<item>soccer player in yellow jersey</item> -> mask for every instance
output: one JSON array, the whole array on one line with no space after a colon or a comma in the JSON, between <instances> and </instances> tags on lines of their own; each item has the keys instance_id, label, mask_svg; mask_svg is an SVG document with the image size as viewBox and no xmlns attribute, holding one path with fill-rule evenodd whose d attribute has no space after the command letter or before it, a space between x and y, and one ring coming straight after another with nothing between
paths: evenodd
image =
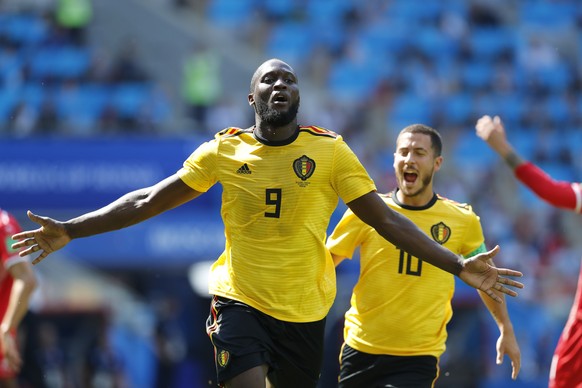
<instances>
[{"instance_id":1,"label":"soccer player in yellow jersey","mask_svg":"<svg viewBox=\"0 0 582 388\"><path fill-rule=\"evenodd\" d=\"M421 259L399 243L388 242L371 227L360 220L352 210L348 209L326 242L336 265L346 258L351 258L357 247L360 251L360 276L353 290L350 308L345 315L344 332L344 343L341 351L339 384L340 388L381 387L415 388L432 387L439 375L438 360L444 351L447 335L446 326L452 315L451 301L454 290L454 277ZM390 208L410 219L437 243L459 255L470 257L486 251L480 220L470 206L441 197L433 192L433 177L442 165L442 141L439 133L431 127L415 123L403 129L397 138L394 166L398 187L394 192L380 196ZM497 342L497 362L501 362L505 353L512 361L512 378L516 378L520 368L520 352L505 305L497 303L479 290L484 302L499 327L500 336Z\"/></svg>"},{"instance_id":2,"label":"soccer player in yellow jersey","mask_svg":"<svg viewBox=\"0 0 582 388\"><path fill-rule=\"evenodd\" d=\"M495 300L501 301L495 291L516 295L508 286L522 287L521 283L500 275L521 276L519 272L491 267L486 261L496 254L498 248L466 261L429 238L408 219L389 209L378 195L374 184L357 158L339 135L318 126L298 126L297 116L300 100L297 75L287 63L277 59L271 59L260 65L252 77L248 102L255 112L255 125L248 129L226 128L193 152L175 174L152 186L128 193L105 207L63 222L29 213L29 218L41 225L38 229L16 234L14 248L23 248L22 255L38 252L35 264L73 239L124 228L143 221L196 198L219 181L223 189L221 213L225 227L225 250L212 266L210 276L211 310L207 323L207 331L214 347L218 384L228 387L316 387L322 362L325 318L333 302L336 292L334 263L325 245L328 222L340 198L360 217L383 236L411 254L459 277L468 284L485 292Z\"/></svg>"}]
</instances>

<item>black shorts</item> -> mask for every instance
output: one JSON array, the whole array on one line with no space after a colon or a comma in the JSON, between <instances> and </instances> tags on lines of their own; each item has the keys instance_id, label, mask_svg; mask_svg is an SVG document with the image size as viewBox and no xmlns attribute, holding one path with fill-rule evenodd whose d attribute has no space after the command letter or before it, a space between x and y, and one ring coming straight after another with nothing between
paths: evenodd
<instances>
[{"instance_id":1,"label":"black shorts","mask_svg":"<svg viewBox=\"0 0 582 388\"><path fill-rule=\"evenodd\" d=\"M269 365L268 378L276 387L305 388L316 387L322 366L325 319L316 322L304 323L295 323L278 320L255 309L241 302L215 296L212 300L210 312L206 325L207 331L215 350L215 361L218 383L222 384L243 372L257 366Z\"/></svg>"},{"instance_id":2,"label":"black shorts","mask_svg":"<svg viewBox=\"0 0 582 388\"><path fill-rule=\"evenodd\" d=\"M339 388L359 388L363 387L372 388L380 387L409 388L429 388L433 387L439 373L437 357L431 356L404 356L374 355L358 351L344 344L341 353L340 364Z\"/></svg>"}]
</instances>

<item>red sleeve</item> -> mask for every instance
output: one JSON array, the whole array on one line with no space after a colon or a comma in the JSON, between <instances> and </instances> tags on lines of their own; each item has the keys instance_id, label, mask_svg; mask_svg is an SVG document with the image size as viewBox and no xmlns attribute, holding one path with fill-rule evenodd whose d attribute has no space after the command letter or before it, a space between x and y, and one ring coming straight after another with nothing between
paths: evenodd
<instances>
[{"instance_id":1,"label":"red sleeve","mask_svg":"<svg viewBox=\"0 0 582 388\"><path fill-rule=\"evenodd\" d=\"M542 199L557 207L568 209L580 213L582 210L582 192L580 184L554 180L537 166L530 162L526 162L518 166L515 170L516 177Z\"/></svg>"},{"instance_id":2,"label":"red sleeve","mask_svg":"<svg viewBox=\"0 0 582 388\"><path fill-rule=\"evenodd\" d=\"M10 245L14 242L11 238L12 235L21 231L20 227L16 219L10 214L4 210L0 209L0 265L6 265L5 263L16 255L17 251L12 249Z\"/></svg>"}]
</instances>

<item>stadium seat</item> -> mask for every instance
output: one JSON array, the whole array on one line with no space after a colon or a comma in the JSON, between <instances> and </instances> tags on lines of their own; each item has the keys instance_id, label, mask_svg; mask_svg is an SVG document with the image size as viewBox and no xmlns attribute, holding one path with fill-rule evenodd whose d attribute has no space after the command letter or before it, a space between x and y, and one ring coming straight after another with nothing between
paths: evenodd
<instances>
[{"instance_id":1,"label":"stadium seat","mask_svg":"<svg viewBox=\"0 0 582 388\"><path fill-rule=\"evenodd\" d=\"M352 102L361 101L370 96L376 85L376 74L368 69L366 61L358 63L345 59L334 63L330 71L328 82L329 93L341 102Z\"/></svg>"},{"instance_id":2,"label":"stadium seat","mask_svg":"<svg viewBox=\"0 0 582 388\"><path fill-rule=\"evenodd\" d=\"M40 108L47 97L48 96L52 95L52 89L49 88L38 83L27 83L22 89L21 98L22 102L24 102L35 108L40 109Z\"/></svg>"},{"instance_id":3,"label":"stadium seat","mask_svg":"<svg viewBox=\"0 0 582 388\"><path fill-rule=\"evenodd\" d=\"M397 97L393 102L391 107L389 109L389 114L393 120L412 123L417 122L429 124L433 121L434 112L432 103L424 97L411 93L407 93Z\"/></svg>"},{"instance_id":4,"label":"stadium seat","mask_svg":"<svg viewBox=\"0 0 582 388\"><path fill-rule=\"evenodd\" d=\"M496 161L497 157L494 152L489 149L486 143L476 136L473 130L468 130L461 133L458 138L453 150L453 159L456 164L465 168L473 167L477 169L482 169L486 166Z\"/></svg>"},{"instance_id":5,"label":"stadium seat","mask_svg":"<svg viewBox=\"0 0 582 388\"><path fill-rule=\"evenodd\" d=\"M555 93L562 93L572 86L574 79L571 68L564 62L559 62L553 66L539 69L535 72L533 76L537 82L537 84L549 91Z\"/></svg>"},{"instance_id":6,"label":"stadium seat","mask_svg":"<svg viewBox=\"0 0 582 388\"><path fill-rule=\"evenodd\" d=\"M575 128L565 132L567 133L563 136L568 139L563 145L568 148L570 152L574 157L574 163L578 166L582 166L582 154L580 151L580 145L582 145L582 132L579 128ZM582 169L578 168L575 181L578 182L582 182Z\"/></svg>"},{"instance_id":7,"label":"stadium seat","mask_svg":"<svg viewBox=\"0 0 582 388\"><path fill-rule=\"evenodd\" d=\"M562 94L550 94L546 99L544 103L544 108L546 116L550 118L555 125L564 125L575 120L573 107L571 107L570 102L567 97Z\"/></svg>"},{"instance_id":8,"label":"stadium seat","mask_svg":"<svg viewBox=\"0 0 582 388\"><path fill-rule=\"evenodd\" d=\"M461 67L461 81L464 86L475 90L488 89L492 87L494 82L494 67L489 63L478 61L473 61L467 62Z\"/></svg>"},{"instance_id":9,"label":"stadium seat","mask_svg":"<svg viewBox=\"0 0 582 388\"><path fill-rule=\"evenodd\" d=\"M114 87L111 98L112 98L112 104L120 116L126 118L135 118L146 102L148 98L151 89L151 85L147 83L125 83Z\"/></svg>"},{"instance_id":10,"label":"stadium seat","mask_svg":"<svg viewBox=\"0 0 582 388\"><path fill-rule=\"evenodd\" d=\"M108 95L104 86L90 85L81 84L76 86L71 86L58 89L54 94L54 98L57 115L64 121L77 124L87 128L92 128L98 121L107 101Z\"/></svg>"},{"instance_id":11,"label":"stadium seat","mask_svg":"<svg viewBox=\"0 0 582 388\"><path fill-rule=\"evenodd\" d=\"M16 94L11 90L0 89L0 124L6 124L10 119L10 115L18 102L18 98Z\"/></svg>"},{"instance_id":12,"label":"stadium seat","mask_svg":"<svg viewBox=\"0 0 582 388\"><path fill-rule=\"evenodd\" d=\"M20 73L22 69L23 63L21 56L18 51L0 50L0 87L6 88L7 87L20 79Z\"/></svg>"},{"instance_id":13,"label":"stadium seat","mask_svg":"<svg viewBox=\"0 0 582 388\"><path fill-rule=\"evenodd\" d=\"M354 5L351 0L311 0L306 3L305 7L308 23L313 26L317 26L320 22L324 22L330 20L342 21L343 17Z\"/></svg>"},{"instance_id":14,"label":"stadium seat","mask_svg":"<svg viewBox=\"0 0 582 388\"><path fill-rule=\"evenodd\" d=\"M46 78L55 78L60 80L77 79L83 76L88 72L91 62L91 56L89 52L86 48L72 47L63 47L61 48L45 48L38 51L33 54L30 60L31 75L37 80L42 80Z\"/></svg>"},{"instance_id":15,"label":"stadium seat","mask_svg":"<svg viewBox=\"0 0 582 388\"><path fill-rule=\"evenodd\" d=\"M536 136L532 136L532 132L536 131L535 129L531 130L523 129L516 128L516 130L512 130L507 133L508 138L514 146L516 150L519 150L520 155L529 160L532 160L537 146L537 140Z\"/></svg>"},{"instance_id":16,"label":"stadium seat","mask_svg":"<svg viewBox=\"0 0 582 388\"><path fill-rule=\"evenodd\" d=\"M376 22L363 26L360 30L356 32L358 39L368 46L372 52L373 50L378 55L383 55L394 56L402 52L409 45L409 32L405 26L394 23L376 21ZM386 32L390 30L390 34Z\"/></svg>"},{"instance_id":17,"label":"stadium seat","mask_svg":"<svg viewBox=\"0 0 582 388\"><path fill-rule=\"evenodd\" d=\"M487 60L491 61L497 59L504 54L510 53L515 49L516 43L516 34L514 29L504 28L476 28L469 34L468 41L469 47L474 57L480 60Z\"/></svg>"},{"instance_id":18,"label":"stadium seat","mask_svg":"<svg viewBox=\"0 0 582 388\"><path fill-rule=\"evenodd\" d=\"M528 106L524 97L518 93L508 93L510 94L498 95L494 95L495 99L498 103L495 106L495 111L489 111L491 112L495 112L503 118L504 122L515 124L519 123L527 114Z\"/></svg>"},{"instance_id":19,"label":"stadium seat","mask_svg":"<svg viewBox=\"0 0 582 388\"><path fill-rule=\"evenodd\" d=\"M416 31L412 31L408 36L412 43L412 46L433 60L439 60L440 57L453 56L457 55L459 48L458 42L457 42L450 37L445 35L439 30L429 27L423 28Z\"/></svg>"},{"instance_id":20,"label":"stadium seat","mask_svg":"<svg viewBox=\"0 0 582 388\"><path fill-rule=\"evenodd\" d=\"M48 28L44 20L35 15L29 14L13 14L1 21L2 25L1 34L7 38L11 42L21 45L31 45L41 43L46 37L48 33Z\"/></svg>"},{"instance_id":21,"label":"stadium seat","mask_svg":"<svg viewBox=\"0 0 582 388\"><path fill-rule=\"evenodd\" d=\"M572 182L576 181L577 176L574 166L564 165L563 163L553 162L544 162L539 164L540 169L541 168L549 175L554 179L558 181Z\"/></svg>"},{"instance_id":22,"label":"stadium seat","mask_svg":"<svg viewBox=\"0 0 582 388\"><path fill-rule=\"evenodd\" d=\"M318 45L324 48L329 52L334 53L340 52L346 41L348 35L341 20L331 19L323 20L318 23L316 28L310 28L311 37L314 41L314 47Z\"/></svg>"},{"instance_id":23,"label":"stadium seat","mask_svg":"<svg viewBox=\"0 0 582 388\"><path fill-rule=\"evenodd\" d=\"M207 7L207 15L209 20L221 27L234 29L240 26L243 21L252 19L256 4L255 0L209 0Z\"/></svg>"},{"instance_id":24,"label":"stadium seat","mask_svg":"<svg viewBox=\"0 0 582 388\"><path fill-rule=\"evenodd\" d=\"M279 0L275 1L265 0L261 0L260 4L260 8L266 13L268 17L275 19L284 19L286 16L295 14L298 11L299 5L295 0Z\"/></svg>"},{"instance_id":25,"label":"stadium seat","mask_svg":"<svg viewBox=\"0 0 582 388\"><path fill-rule=\"evenodd\" d=\"M287 22L275 25L269 34L266 49L267 53L269 57L283 58L292 63L299 63L301 58L305 57L310 55L313 45L313 33L310 27L304 24Z\"/></svg>"},{"instance_id":26,"label":"stadium seat","mask_svg":"<svg viewBox=\"0 0 582 388\"><path fill-rule=\"evenodd\" d=\"M574 1L557 2L539 1L524 1L519 4L519 18L521 23L527 27L543 27L545 30L570 28L575 26L576 22L577 13L579 5Z\"/></svg>"},{"instance_id":27,"label":"stadium seat","mask_svg":"<svg viewBox=\"0 0 582 388\"><path fill-rule=\"evenodd\" d=\"M441 112L443 112L444 118L443 118L446 122L450 122L456 124L461 124L465 123L471 119L473 115L473 95L468 92L462 92L447 96L441 101L442 105Z\"/></svg>"},{"instance_id":28,"label":"stadium seat","mask_svg":"<svg viewBox=\"0 0 582 388\"><path fill-rule=\"evenodd\" d=\"M423 24L436 22L442 13L443 7L442 2L438 1L424 1L421 6L412 1L395 1L390 3L388 7L387 6L386 16L393 20L399 19L404 20L415 25L419 25Z\"/></svg>"}]
</instances>

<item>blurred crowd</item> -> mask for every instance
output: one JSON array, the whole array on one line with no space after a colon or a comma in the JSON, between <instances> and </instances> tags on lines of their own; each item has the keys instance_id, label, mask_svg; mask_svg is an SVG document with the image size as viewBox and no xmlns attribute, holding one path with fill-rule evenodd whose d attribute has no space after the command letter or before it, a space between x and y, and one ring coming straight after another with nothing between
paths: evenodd
<instances>
[{"instance_id":1,"label":"blurred crowd","mask_svg":"<svg viewBox=\"0 0 582 388\"><path fill-rule=\"evenodd\" d=\"M519 152L559 179L582 181L582 44L582 8L577 0L527 0L523 1L445 0L415 1L349 0L165 0L163 5L195 14L261 56L255 61L276 56L290 63L300 75L303 94L301 112L306 123L321 125L342 134L367 166L382 192L396 187L391 167L395 136L401 128L416 121L436 127L444 137L444 168L435 184L440 195L471 204L482 220L488 246L502 245L497 264L523 271L525 287L518 301L509 301L510 313L517 328L523 359L520 380L527 386L543 386L547 380L551 355L574 295L582 247L578 237L582 228L580 218L544 205L513 180L508 169L474 136L474 123L482 114L501 115ZM0 137L55 136L121 136L127 134L161 134L178 110L190 123L180 130L185 133L195 130L209 134L229 124L244 126L251 112L233 103L231 94L224 93L218 69L224 62L214 48L199 41L183 65L182 110L172 106L153 74L145 71L136 42L122 41L117 52L106 54L89 44L83 32L91 20L90 9L72 16L76 23L62 16L68 1L57 1L37 13L32 9L0 8ZM480 358L483 387L508 380L509 372L495 365L493 324L481 312L477 298L460 288L458 319L478 320L482 340L477 345L487 349L488 358ZM468 354L457 351L473 336L452 335L443 362L443 371ZM50 328L43 327L43 339L50 341ZM246 90L234 91L244 100ZM159 327L160 336L170 328Z\"/></svg>"},{"instance_id":2,"label":"blurred crowd","mask_svg":"<svg viewBox=\"0 0 582 388\"><path fill-rule=\"evenodd\" d=\"M168 102L164 94L141 64L134 42L128 39L121 39L115 52L109 53L88 43L86 29L91 20L91 1L59 0L52 7L37 9L31 6L4 6L4 12L0 12L0 134L7 136L23 137L36 135L79 136L118 135L124 133L154 133L158 124L168 115Z\"/></svg>"}]
</instances>

